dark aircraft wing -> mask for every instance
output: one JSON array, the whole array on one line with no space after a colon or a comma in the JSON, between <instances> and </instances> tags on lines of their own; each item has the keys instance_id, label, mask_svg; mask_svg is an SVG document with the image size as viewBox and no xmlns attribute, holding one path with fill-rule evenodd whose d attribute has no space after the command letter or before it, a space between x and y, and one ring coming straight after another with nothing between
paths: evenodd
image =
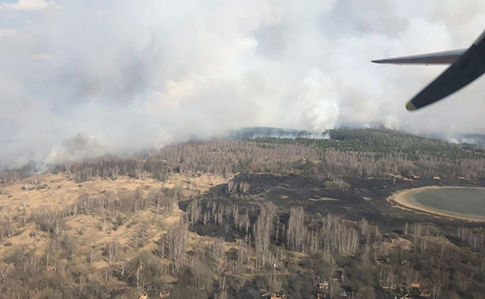
<instances>
[{"instance_id":1,"label":"dark aircraft wing","mask_svg":"<svg viewBox=\"0 0 485 299\"><path fill-rule=\"evenodd\" d=\"M459 50L430 54L375 61L377 63L395 63L402 64L407 63L442 64L446 61L453 64L447 69L437 78L413 98L406 106L407 110L416 110L438 101L448 96L469 84L481 76L485 71L485 31L480 37L467 51ZM461 55L459 51L462 51Z\"/></svg>"},{"instance_id":2,"label":"dark aircraft wing","mask_svg":"<svg viewBox=\"0 0 485 299\"><path fill-rule=\"evenodd\" d=\"M425 54L410 56L401 57L393 58L378 60L373 60L372 63L385 64L400 64L398 65L407 64L423 64L427 65L431 64L435 65L444 64L453 64L467 49L463 49L461 50L456 50L440 52Z\"/></svg>"}]
</instances>

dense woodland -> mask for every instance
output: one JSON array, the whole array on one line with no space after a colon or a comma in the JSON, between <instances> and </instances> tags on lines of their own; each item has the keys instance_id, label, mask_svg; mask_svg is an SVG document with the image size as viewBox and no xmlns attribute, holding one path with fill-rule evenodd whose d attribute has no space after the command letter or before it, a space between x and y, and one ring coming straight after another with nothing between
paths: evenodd
<instances>
[{"instance_id":1,"label":"dense woodland","mask_svg":"<svg viewBox=\"0 0 485 299\"><path fill-rule=\"evenodd\" d=\"M388 230L363 218L359 221L351 221L334 214L309 213L303 205L292 205L288 210L267 199L264 194L250 195L251 184L228 178L239 173L249 174L266 173L279 175L296 174L309 180L336 183L337 188L344 188L350 180L394 175L431 177L436 176L452 181L462 177L471 182L485 177L485 157L481 152L466 150L459 146L386 130L357 130L342 129L330 131L330 139L298 139L264 138L252 140L215 140L174 145L155 151L126 158L110 156L53 166L51 171L69 174L71 179L79 183L98 178L114 180L123 175L142 180L151 177L164 181L173 173L196 175L206 173L223 175L229 179L223 195L195 194L181 188L108 192L96 196L81 194L75 202L56 209L41 207L28 214L20 209L14 213L0 213L0 247L11 247L9 239L29 229L32 241L43 243L37 251L24 248L13 248L0 264L0 298L138 298L145 295L149 298L258 298L280 291L290 298L316 298L320 295L329 298L391 298L408 294L412 297L429 296L433 298L485 298L485 230L479 226L455 225L443 227L427 222L407 223L398 229ZM101 232L127 229L129 242L123 246L117 241L94 245L86 252L76 238L85 232L81 229L75 232L66 229L66 221L81 216L91 217ZM180 207L184 210L179 219L157 238L155 233L158 223L144 222L141 215L149 213L162 219ZM0 180L4 186L29 176L36 170L33 164L22 169L3 172ZM195 242L190 236L197 231L207 231ZM316 287L317 283L327 283L328 287L323 290ZM98 261L104 261L107 266L95 267ZM419 290L411 286L419 282Z\"/></svg>"}]
</instances>

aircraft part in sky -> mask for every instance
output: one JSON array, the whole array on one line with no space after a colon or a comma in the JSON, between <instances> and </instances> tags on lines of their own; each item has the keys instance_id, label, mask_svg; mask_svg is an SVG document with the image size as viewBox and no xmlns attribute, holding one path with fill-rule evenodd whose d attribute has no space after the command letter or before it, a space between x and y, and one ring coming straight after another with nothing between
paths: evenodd
<instances>
[{"instance_id":1,"label":"aircraft part in sky","mask_svg":"<svg viewBox=\"0 0 485 299\"><path fill-rule=\"evenodd\" d=\"M409 56L378 60L373 60L372 63L385 64L400 64L398 65L407 64L423 64L430 65L428 64L439 65L444 65L453 64L467 49L462 49L460 50L456 50L440 52L418 55Z\"/></svg>"},{"instance_id":2,"label":"aircraft part in sky","mask_svg":"<svg viewBox=\"0 0 485 299\"><path fill-rule=\"evenodd\" d=\"M437 78L419 93L410 101L406 105L407 110L416 110L436 102L448 96L464 87L478 78L485 72L485 31L476 42L467 50L458 50L435 53L395 58L371 61L375 63L402 64L453 64L447 69Z\"/></svg>"}]
</instances>

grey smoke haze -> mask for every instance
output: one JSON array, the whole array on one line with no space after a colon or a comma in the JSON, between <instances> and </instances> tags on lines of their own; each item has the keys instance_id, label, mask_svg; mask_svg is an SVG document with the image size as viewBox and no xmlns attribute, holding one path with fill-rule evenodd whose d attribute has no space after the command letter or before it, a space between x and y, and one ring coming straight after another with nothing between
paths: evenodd
<instances>
[{"instance_id":1,"label":"grey smoke haze","mask_svg":"<svg viewBox=\"0 0 485 299\"><path fill-rule=\"evenodd\" d=\"M485 2L481 0L407 0L309 0L287 1L282 0L186 1L71 0L67 1L18 0L0 2L0 166L15 166L33 160L50 163L106 153L128 153L149 147L157 147L194 137L207 138L241 127L266 126L321 132L347 122L380 122L391 128L398 128L417 133L485 133L485 82L483 78L452 98L417 113L408 113L404 108L405 102L442 71L443 67L405 67L372 65L370 59L468 47L485 28Z\"/></svg>"}]
</instances>

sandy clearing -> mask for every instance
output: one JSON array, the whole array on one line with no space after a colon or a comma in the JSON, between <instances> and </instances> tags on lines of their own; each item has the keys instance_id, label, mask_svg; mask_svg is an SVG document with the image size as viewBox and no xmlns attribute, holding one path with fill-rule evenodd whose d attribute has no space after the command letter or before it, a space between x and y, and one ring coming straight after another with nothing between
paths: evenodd
<instances>
[{"instance_id":1,"label":"sandy clearing","mask_svg":"<svg viewBox=\"0 0 485 299\"><path fill-rule=\"evenodd\" d=\"M75 202L81 194L94 195L100 195L106 192L119 192L123 190L135 190L140 189L145 194L154 189L166 188L177 189L186 195L202 193L217 185L227 183L228 179L216 175L200 174L173 174L169 176L167 181L163 182L150 178L142 180L125 176L121 176L116 180L96 178L82 183L76 183L69 174L52 174L48 173L27 178L21 181L0 185L0 217L12 217L16 216L28 219L32 213L44 207L52 211L65 209L69 205ZM93 266L97 268L103 268L107 266L107 260L102 254L102 247L111 242L116 242L120 244L120 259L130 260L143 250L153 251L156 247L156 243L172 224L177 223L184 212L177 208L167 214L157 214L150 209L127 215L123 214L123 224L118 226L114 230L114 224L111 220L107 222L106 229L102 230L102 217L80 214L64 218L66 227L65 232L75 246L75 255L81 263L85 263L93 245L97 254L97 259ZM5 257L16 250L33 251L39 256L44 256L47 242L47 234L39 229L37 225L31 222L19 228L15 221L15 236L0 241L0 256ZM148 228L144 247L134 249L130 246L135 230L144 226ZM31 236L30 232L35 232L35 236Z\"/></svg>"},{"instance_id":2,"label":"sandy clearing","mask_svg":"<svg viewBox=\"0 0 485 299\"><path fill-rule=\"evenodd\" d=\"M441 189L466 188L485 189L481 187L464 187L442 186L427 186L424 187L402 190L396 192L386 199L388 201L397 204L397 207L409 210L410 209L415 212L417 211L421 212L425 212L427 214L455 219L465 220L471 222L485 222L485 217L468 216L460 215L456 214L452 212L447 212L420 205L414 202L413 195L420 192L428 190Z\"/></svg>"},{"instance_id":3,"label":"sandy clearing","mask_svg":"<svg viewBox=\"0 0 485 299\"><path fill-rule=\"evenodd\" d=\"M0 215L14 215L20 213L24 214L28 217L32 212L42 207L61 210L73 203L78 199L81 194L94 195L98 195L108 191L114 192L118 192L122 190L134 190L141 189L145 194L154 189L167 188L172 189L177 188L187 193L194 192L198 192L203 193L215 186L226 183L229 181L221 176L205 174L171 174L166 182L159 181L152 178L148 178L141 180L125 176L121 176L116 180L96 178L92 180L81 183L76 183L69 174L55 174L47 173L27 178L21 181L4 185L0 185ZM36 185L31 184L32 181L37 181ZM24 190L26 186L30 190Z\"/></svg>"}]
</instances>

